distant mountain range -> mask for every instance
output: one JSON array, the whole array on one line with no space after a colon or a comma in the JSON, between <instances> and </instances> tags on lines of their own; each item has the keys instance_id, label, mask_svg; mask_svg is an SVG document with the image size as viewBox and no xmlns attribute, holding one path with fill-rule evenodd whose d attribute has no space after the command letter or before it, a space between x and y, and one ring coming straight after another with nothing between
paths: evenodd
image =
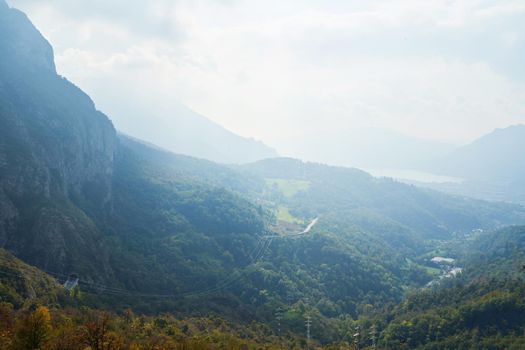
<instances>
[{"instance_id":1,"label":"distant mountain range","mask_svg":"<svg viewBox=\"0 0 525 350\"><path fill-rule=\"evenodd\" d=\"M525 204L525 163L522 159L525 151L525 125L515 125L493 131L466 145L457 146L410 137L391 130L372 128L357 129L346 133L336 133L329 136L322 133L318 134L319 142L297 143L297 154L304 158L331 164L357 167L382 176L390 176L407 182L448 192L482 199L515 202ZM444 175L442 177L430 175Z\"/></svg>"},{"instance_id":2,"label":"distant mountain range","mask_svg":"<svg viewBox=\"0 0 525 350\"><path fill-rule=\"evenodd\" d=\"M525 164L522 159L525 151L525 125L515 125L501 129L497 129L467 145L459 147L446 155L429 159L426 163L420 165L417 169L432 173L462 178L463 182L423 183L413 183L438 190L470 197L496 201L505 201L525 204Z\"/></svg>"},{"instance_id":3,"label":"distant mountain range","mask_svg":"<svg viewBox=\"0 0 525 350\"><path fill-rule=\"evenodd\" d=\"M278 157L277 151L256 140L240 136L226 129L220 125L197 113L181 103L171 100L169 104L162 108L162 115L152 115L151 111L138 109L132 105L111 118L117 127L122 126L125 133L149 142L170 151L213 161L221 163L234 164L248 163L267 158Z\"/></svg>"},{"instance_id":4,"label":"distant mountain range","mask_svg":"<svg viewBox=\"0 0 525 350\"><path fill-rule=\"evenodd\" d=\"M434 172L448 175L461 177L469 180L484 181L511 182L525 182L525 164L524 160L525 146L525 125L516 125L501 129L497 129L467 145L457 148L445 156L435 159L434 163L428 167Z\"/></svg>"},{"instance_id":5,"label":"distant mountain range","mask_svg":"<svg viewBox=\"0 0 525 350\"><path fill-rule=\"evenodd\" d=\"M288 148L293 156L302 159L342 166L358 167L364 169L413 169L419 167L430 159L443 156L453 151L455 146L448 144L409 136L393 130L380 128L357 128L345 131L322 131L296 139L290 140Z\"/></svg>"}]
</instances>

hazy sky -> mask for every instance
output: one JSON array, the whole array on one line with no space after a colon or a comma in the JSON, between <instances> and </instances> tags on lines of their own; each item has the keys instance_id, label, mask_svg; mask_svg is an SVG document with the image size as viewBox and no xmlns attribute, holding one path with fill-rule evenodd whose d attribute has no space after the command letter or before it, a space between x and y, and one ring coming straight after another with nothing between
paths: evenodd
<instances>
[{"instance_id":1,"label":"hazy sky","mask_svg":"<svg viewBox=\"0 0 525 350\"><path fill-rule=\"evenodd\" d=\"M7 0L10 4L26 12L55 48L58 70L90 94L99 108L109 114L118 110L114 104L128 104L154 113L164 102L176 99L240 135L254 137L285 151L294 140L321 131L325 133L343 133L353 128L373 126L394 129L410 135L457 143L466 142L493 128L525 122L525 0L479 1L388 0L384 1L320 0L147 0ZM116 98L107 98L113 91Z\"/></svg>"}]
</instances>

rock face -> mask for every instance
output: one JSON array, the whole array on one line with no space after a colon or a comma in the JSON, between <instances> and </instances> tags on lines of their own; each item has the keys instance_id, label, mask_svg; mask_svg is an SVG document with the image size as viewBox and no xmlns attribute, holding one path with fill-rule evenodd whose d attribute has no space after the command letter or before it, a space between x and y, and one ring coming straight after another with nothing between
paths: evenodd
<instances>
[{"instance_id":1,"label":"rock face","mask_svg":"<svg viewBox=\"0 0 525 350\"><path fill-rule=\"evenodd\" d=\"M22 12L8 8L4 1L0 0L0 206L0 247L5 247L41 267L63 268L71 252L82 248L80 238L87 247L96 248L99 234L95 226L81 210L102 212L111 209L113 160L116 146L116 133L110 120L103 114L97 111L91 99L79 89L56 73L52 48Z\"/></svg>"}]
</instances>

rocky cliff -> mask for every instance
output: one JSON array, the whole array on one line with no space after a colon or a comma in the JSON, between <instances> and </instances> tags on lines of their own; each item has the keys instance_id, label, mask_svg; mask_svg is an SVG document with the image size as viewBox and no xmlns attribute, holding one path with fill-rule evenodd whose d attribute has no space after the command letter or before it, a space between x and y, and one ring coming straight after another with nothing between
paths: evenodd
<instances>
[{"instance_id":1,"label":"rocky cliff","mask_svg":"<svg viewBox=\"0 0 525 350\"><path fill-rule=\"evenodd\" d=\"M5 247L41 267L62 269L73 254L71 252L81 248L80 241L95 248L98 234L95 226L82 211L106 210L111 208L111 186L114 154L116 145L116 133L109 119L97 110L90 98L74 85L56 74L52 48L24 14L7 6L4 1L0 1L0 147L0 247ZM95 261L101 258L93 257Z\"/></svg>"}]
</instances>

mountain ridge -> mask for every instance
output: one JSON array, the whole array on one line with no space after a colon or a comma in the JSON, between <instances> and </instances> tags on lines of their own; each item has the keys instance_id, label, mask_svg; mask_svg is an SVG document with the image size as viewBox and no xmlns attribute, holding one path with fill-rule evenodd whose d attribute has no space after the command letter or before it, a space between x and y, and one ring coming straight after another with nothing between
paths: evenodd
<instances>
[{"instance_id":1,"label":"mountain ridge","mask_svg":"<svg viewBox=\"0 0 525 350\"><path fill-rule=\"evenodd\" d=\"M10 7L4 0L0 0L0 9L2 17L2 21L0 25L4 38L14 37L15 40L11 40L1 46L0 54L2 54L4 60L9 60L16 56L16 60L12 60L9 64L26 64L26 69L34 67L41 68L56 72L53 54L53 49L38 30L34 26L23 12Z\"/></svg>"},{"instance_id":2,"label":"mountain ridge","mask_svg":"<svg viewBox=\"0 0 525 350\"><path fill-rule=\"evenodd\" d=\"M142 95L148 93L140 90L122 88L117 96L107 87L100 87L98 91L93 91L93 95L97 97L97 104L110 114L117 129L126 134L151 143L175 153L182 154L226 164L231 163L235 164L252 162L257 160L278 156L277 151L261 142L237 134L225 128L214 121L194 111L171 96L167 97L157 96L146 98Z\"/></svg>"},{"instance_id":3,"label":"mountain ridge","mask_svg":"<svg viewBox=\"0 0 525 350\"><path fill-rule=\"evenodd\" d=\"M87 95L64 78L58 76L54 68L52 48L24 14L14 9L3 7L0 11L0 28L3 34L0 40L0 51L4 54L0 62L0 115L2 122L0 136L0 244L26 261L48 269L60 270L79 259L87 270L105 273L108 256L101 245L99 233L92 221L79 208L111 211L113 158L115 147L115 130L107 117L95 109L93 102ZM101 252L96 255L88 257L82 252L86 250Z\"/></svg>"},{"instance_id":4,"label":"mountain ridge","mask_svg":"<svg viewBox=\"0 0 525 350\"><path fill-rule=\"evenodd\" d=\"M513 181L518 182L525 177L525 167L517 160L513 156L517 150L525 150L525 125L519 124L502 128L498 128L466 145L458 148L448 155L438 160L436 166L434 166L435 170L448 175L457 176L477 181Z\"/></svg>"}]
</instances>

